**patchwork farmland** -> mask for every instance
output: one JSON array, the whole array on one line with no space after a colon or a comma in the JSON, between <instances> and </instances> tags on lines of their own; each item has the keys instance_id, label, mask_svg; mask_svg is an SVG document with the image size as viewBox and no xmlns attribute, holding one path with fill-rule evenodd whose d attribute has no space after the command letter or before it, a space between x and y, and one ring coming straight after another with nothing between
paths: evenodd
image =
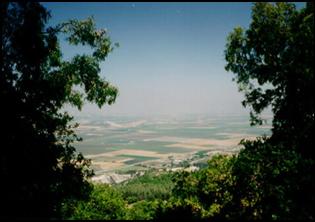
<instances>
[{"instance_id":1,"label":"patchwork farmland","mask_svg":"<svg viewBox=\"0 0 315 222\"><path fill-rule=\"evenodd\" d=\"M191 160L197 156L196 154L202 152L204 157L208 157L216 153L236 153L240 148L238 145L241 139L252 139L257 136L270 135L270 125L265 125L262 127L249 127L248 116L197 116L144 118L136 117L97 117L81 117L76 120L80 125L76 130L77 134L83 138L82 142L75 144L78 151L83 153L88 158L92 160L92 166L97 176L115 172L128 172L128 170L136 171L151 168L169 168L183 161ZM206 158L200 158L201 161Z\"/></svg>"}]
</instances>

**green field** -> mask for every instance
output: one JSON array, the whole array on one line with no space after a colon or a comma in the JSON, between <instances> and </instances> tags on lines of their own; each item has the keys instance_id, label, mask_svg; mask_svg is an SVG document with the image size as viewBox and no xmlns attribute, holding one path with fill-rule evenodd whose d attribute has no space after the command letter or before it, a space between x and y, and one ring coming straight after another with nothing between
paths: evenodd
<instances>
[{"instance_id":1,"label":"green field","mask_svg":"<svg viewBox=\"0 0 315 222\"><path fill-rule=\"evenodd\" d=\"M141 156L133 155L128 155L122 154L124 155L117 155L120 157L130 158L134 159L132 160L125 161L125 164L133 164L149 160L159 159L158 158L152 157Z\"/></svg>"},{"instance_id":2,"label":"green field","mask_svg":"<svg viewBox=\"0 0 315 222\"><path fill-rule=\"evenodd\" d=\"M99 128L101 129L92 131L99 134L96 136L91 135L91 129L81 130L77 134L83 138L83 142L76 144L76 149L84 154L94 154L107 152L115 150L130 148L135 149L156 151L161 153L172 152L186 152L191 150L183 150L179 148L167 148L164 146L172 144L172 142L150 141L144 141L144 139L165 136L187 138L195 138L212 139L225 140L230 138L229 135L224 135L224 133L232 133L257 135L270 134L270 130L249 126L248 116L241 116L239 117L234 117L206 118L202 123L191 120L182 121L175 124L173 123L156 124L152 121L149 120L140 126L127 128L114 128L98 123L106 121L106 118L90 123L89 125L101 127ZM118 117L116 119L110 118L111 121L115 121L120 124L123 124L137 120L136 118ZM141 133L141 131L148 131L148 133Z\"/></svg>"},{"instance_id":3,"label":"green field","mask_svg":"<svg viewBox=\"0 0 315 222\"><path fill-rule=\"evenodd\" d=\"M208 144L196 144L186 143L185 141L192 139L204 141L209 140L221 141L223 142L235 138L240 141L244 136L252 136L270 135L269 124L266 128L250 127L249 123L248 116L218 116L214 117L208 116L189 116L185 118L149 118L145 119L140 117L92 117L86 118L77 130L77 134L84 139L83 141L75 144L77 151L81 152L85 155L92 155L105 153L122 150L131 150L155 152L162 155L171 153L180 154L199 152L202 156L208 150L212 150L221 149L226 151L228 149L235 150L235 146L230 148ZM95 157L92 161L103 161L107 162L119 160L128 157L133 159L124 162L125 166L143 162L144 161L157 159L151 156L131 155L120 154L112 157ZM79 124L81 119L76 119ZM200 145L203 149L197 149Z\"/></svg>"}]
</instances>

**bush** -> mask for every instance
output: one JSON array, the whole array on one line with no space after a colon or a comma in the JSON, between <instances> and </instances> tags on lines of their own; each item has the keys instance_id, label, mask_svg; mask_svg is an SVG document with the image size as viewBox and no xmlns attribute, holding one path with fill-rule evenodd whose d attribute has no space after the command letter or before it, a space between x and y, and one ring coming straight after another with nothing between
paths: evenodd
<instances>
[{"instance_id":1,"label":"bush","mask_svg":"<svg viewBox=\"0 0 315 222\"><path fill-rule=\"evenodd\" d=\"M305 159L296 151L291 147L284 146L280 143L276 144L271 144L269 140L265 138L259 138L254 141L241 141L245 148L239 154L234 164L232 174L235 178L235 182L233 194L233 201L230 202L235 205L230 207L230 212L234 212L234 217L239 217L251 220L254 219L279 219L283 220L294 219L300 220L310 219L314 219L313 207L314 201L314 178L313 174L314 170L314 161L310 159Z\"/></svg>"},{"instance_id":2,"label":"bush","mask_svg":"<svg viewBox=\"0 0 315 222\"><path fill-rule=\"evenodd\" d=\"M177 201L173 201L173 203L165 207L165 210L161 210L164 217L167 215L171 217L177 211L187 215L190 208L192 211L189 217L196 219L217 218L222 216L221 210L232 200L232 196L231 192L234 181L231 172L235 157L231 156L217 155L208 161L208 167L193 173L181 172L176 173L174 177L175 186L173 190L173 194Z\"/></svg>"},{"instance_id":3,"label":"bush","mask_svg":"<svg viewBox=\"0 0 315 222\"><path fill-rule=\"evenodd\" d=\"M285 220L293 219L300 220L310 220L314 219L314 213L313 209L314 201L314 161L311 159L306 159L293 148L284 146L280 143L276 144L270 142L270 139L264 138L258 138L253 141L240 141L244 147L237 156L225 156L219 155L214 157L208 161L208 167L193 173L183 172L175 173L174 180L173 199L166 204L161 205L157 212L157 216L170 219L186 215L186 217L193 219L204 219L219 220L226 219L249 220L272 220L276 219Z\"/></svg>"},{"instance_id":4,"label":"bush","mask_svg":"<svg viewBox=\"0 0 315 222\"><path fill-rule=\"evenodd\" d=\"M159 201L158 200L150 201L142 200L144 201L139 201L131 205L128 209L127 214L125 219L130 220L151 220L155 217L156 211L159 205Z\"/></svg>"},{"instance_id":5,"label":"bush","mask_svg":"<svg viewBox=\"0 0 315 222\"><path fill-rule=\"evenodd\" d=\"M143 200L150 201L157 199L161 199L166 200L171 196L171 192L173 184L171 177L171 173L163 173L159 174L152 172L147 172L142 176L138 177L125 183L116 186L117 190L122 193L123 198L129 202L127 203L132 203Z\"/></svg>"},{"instance_id":6,"label":"bush","mask_svg":"<svg viewBox=\"0 0 315 222\"><path fill-rule=\"evenodd\" d=\"M88 220L93 219L106 220L123 219L125 216L127 203L123 199L121 194L114 189L108 185L102 184L94 185L94 188L89 199L84 201L74 201L70 200L63 205L63 213L64 219L73 219Z\"/></svg>"}]
</instances>

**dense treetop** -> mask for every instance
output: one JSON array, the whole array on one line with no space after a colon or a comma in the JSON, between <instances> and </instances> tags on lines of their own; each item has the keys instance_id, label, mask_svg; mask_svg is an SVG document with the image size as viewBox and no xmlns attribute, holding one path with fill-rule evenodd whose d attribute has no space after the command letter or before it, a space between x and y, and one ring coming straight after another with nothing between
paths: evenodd
<instances>
[{"instance_id":1,"label":"dense treetop","mask_svg":"<svg viewBox=\"0 0 315 222\"><path fill-rule=\"evenodd\" d=\"M7 2L1 5L1 60L0 93L2 126L5 130L1 135L1 178L4 182L1 189L2 202L5 207L4 215L14 215L18 217L45 217L57 215L62 200L67 197L83 197L88 191L90 186L86 179L93 174L89 167L89 162L82 155L75 152L72 142L80 139L74 134L73 127L77 126L68 123L73 118L66 112L62 112L61 108L66 104L71 104L80 109L85 99L96 103L100 108L105 104L112 104L115 100L118 92L117 88L99 76L101 63L114 48L107 33L103 30L97 30L92 17L82 21L71 20L53 27L47 27L46 24L50 17L50 13L39 3L31 2L27 3ZM91 55L75 55L71 60L64 60L59 45L59 37L62 32L70 44L76 45L81 44L89 46L93 51ZM82 88L81 92L77 88Z\"/></svg>"},{"instance_id":2,"label":"dense treetop","mask_svg":"<svg viewBox=\"0 0 315 222\"><path fill-rule=\"evenodd\" d=\"M229 35L226 47L225 56L227 61L226 70L231 71L235 74L235 79L239 86L239 90L245 92L245 99L242 105L251 107L251 124L261 124L262 120L258 116L266 107L271 106L274 114L273 125L273 138L284 141L288 140L292 143L297 143L301 152L307 155L311 153L310 148L310 144L314 141L308 132L314 129L314 70L313 66L314 54L314 4L309 2L307 3L305 8L298 11L293 3L255 3L252 10L252 21L247 31L240 27L235 28L233 32Z\"/></svg>"}]
</instances>

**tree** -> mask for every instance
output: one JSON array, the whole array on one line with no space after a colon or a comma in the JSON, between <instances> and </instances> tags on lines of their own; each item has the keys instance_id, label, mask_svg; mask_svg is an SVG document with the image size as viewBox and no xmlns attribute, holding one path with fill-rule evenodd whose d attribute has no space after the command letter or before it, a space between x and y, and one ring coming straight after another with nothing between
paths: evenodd
<instances>
[{"instance_id":1,"label":"tree","mask_svg":"<svg viewBox=\"0 0 315 222\"><path fill-rule=\"evenodd\" d=\"M313 67L314 53L314 4L309 2L302 10L296 10L295 5L290 3L255 3L252 12L252 22L246 31L238 27L229 35L225 53L227 64L225 70L235 72L239 90L245 92L245 99L242 105L251 107L251 125L262 124L262 119L258 116L266 107L271 106L274 116L272 134L270 138L259 138L254 141L240 141L244 148L238 155L233 165L232 171L235 187L232 200L228 206L230 218L251 220L256 219L268 220L275 219L286 220L290 219L305 220L314 220L314 213L313 208L315 200L313 191L315 187L314 172L315 161L312 149L314 145L314 95L313 91L314 81L314 71Z\"/></svg>"},{"instance_id":2,"label":"tree","mask_svg":"<svg viewBox=\"0 0 315 222\"><path fill-rule=\"evenodd\" d=\"M104 184L95 184L92 192L90 196L87 200L81 201L71 201L64 203L63 209L64 219L85 220L120 220L125 218L127 210L126 205L127 207L127 202L123 200L121 193L118 192L113 188L108 185Z\"/></svg>"},{"instance_id":3,"label":"tree","mask_svg":"<svg viewBox=\"0 0 315 222\"><path fill-rule=\"evenodd\" d=\"M229 212L226 207L232 199L232 190L234 183L234 179L231 174L235 159L235 156L214 155L208 162L208 166L205 168L195 172L188 172L184 171L175 173L173 177L174 183L175 185L172 191L172 197L168 200L166 204L161 203L156 212L156 219L170 219L178 217L184 218L186 217L192 219L200 219L221 220L228 219L227 215Z\"/></svg>"},{"instance_id":4,"label":"tree","mask_svg":"<svg viewBox=\"0 0 315 222\"><path fill-rule=\"evenodd\" d=\"M268 138L259 138L253 141L247 141L243 140L241 143L244 147L238 155L233 165L231 173L234 179L234 191L231 192L233 197L226 207L226 211L231 219L254 220L310 220L314 220L314 196L313 192L315 180L313 175L314 167L314 160L302 158L301 154L280 144L274 145L269 142Z\"/></svg>"},{"instance_id":5,"label":"tree","mask_svg":"<svg viewBox=\"0 0 315 222\"><path fill-rule=\"evenodd\" d=\"M245 92L244 106L250 106L251 110L251 124L262 124L262 119L258 116L266 107L271 106L274 114L272 142L280 141L285 142L291 147L296 147L304 156L308 156L312 155L311 149L314 145L314 141L312 133L314 130L314 71L313 67L314 55L314 3L308 2L305 8L298 11L293 3L262 3L255 3L252 10L252 21L249 27L246 31L240 27L235 28L233 32L229 35L225 53L225 57L227 62L226 70L231 71L237 75L235 79L239 86L239 90Z\"/></svg>"},{"instance_id":6,"label":"tree","mask_svg":"<svg viewBox=\"0 0 315 222\"><path fill-rule=\"evenodd\" d=\"M71 104L81 110L84 100L94 102L100 107L114 102L118 93L118 89L99 76L100 64L114 48L105 30L96 30L94 22L92 18L82 21L72 20L53 27L46 27L50 14L41 4L33 2L23 3L1 3L1 64L0 87L1 115L1 125L4 130L1 134L1 158L0 158L2 217L31 218L40 218L57 217L62 201L67 198L82 198L88 195L91 189L90 185L87 180L93 173L89 167L90 162L81 155L76 153L72 143L79 140L73 129L78 125L69 123L73 118L66 112L62 112L61 108L66 104ZM63 60L58 39L60 33L66 36L69 43L73 45L81 44L89 46L93 51L92 55L76 55L70 60ZM75 89L79 87L83 88L83 93Z\"/></svg>"}]
</instances>

